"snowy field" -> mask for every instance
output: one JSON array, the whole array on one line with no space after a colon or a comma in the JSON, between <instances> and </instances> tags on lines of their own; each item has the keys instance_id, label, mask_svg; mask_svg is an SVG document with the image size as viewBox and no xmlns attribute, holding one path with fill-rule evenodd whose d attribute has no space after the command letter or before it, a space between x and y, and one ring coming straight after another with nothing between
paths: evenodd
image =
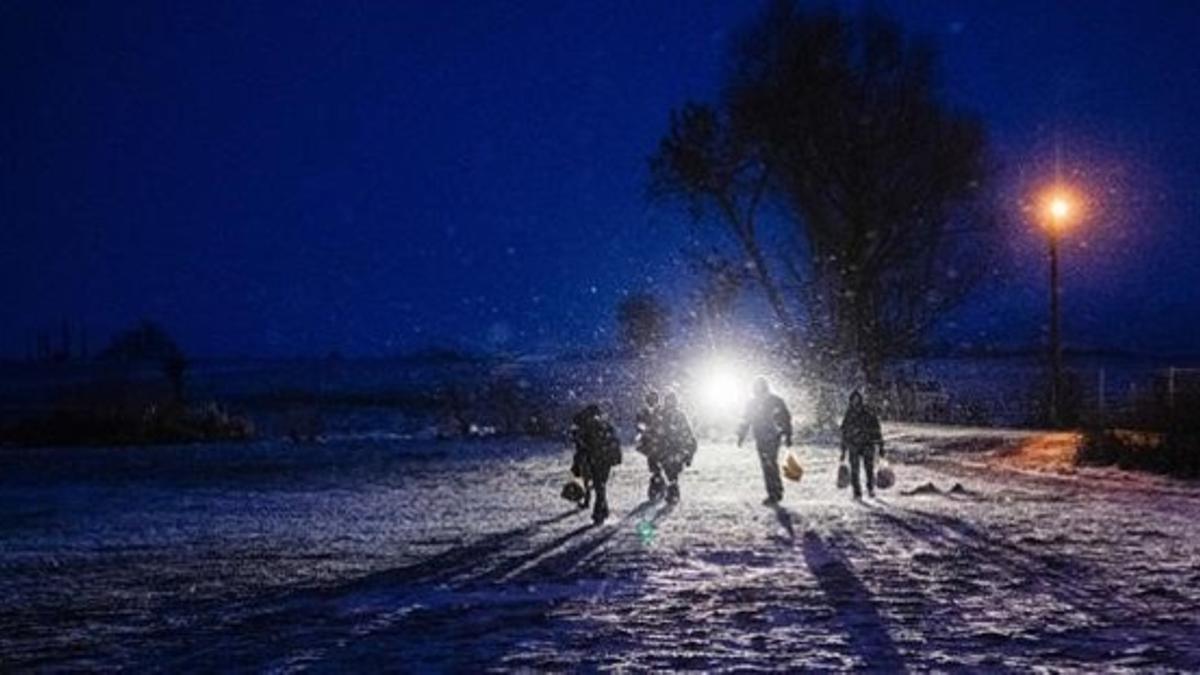
<instances>
[{"instance_id":1,"label":"snowy field","mask_svg":"<svg viewBox=\"0 0 1200 675\"><path fill-rule=\"evenodd\" d=\"M5 451L0 460L0 664L3 670L127 667L166 671L219 669L435 671L617 669L945 669L1200 670L1200 490L1163 481L1097 481L994 470L972 453L945 453L924 445L907 431L896 486L878 499L855 504L833 486L836 452L826 446L799 449L807 473L800 485L789 484L782 509L765 508L756 458L750 450L705 444L683 481L683 501L674 507L644 504L645 464L629 451L612 484L613 519L598 528L556 496L569 458L560 447L516 442L444 445L348 438L312 447L262 444L166 448Z\"/></svg>"}]
</instances>

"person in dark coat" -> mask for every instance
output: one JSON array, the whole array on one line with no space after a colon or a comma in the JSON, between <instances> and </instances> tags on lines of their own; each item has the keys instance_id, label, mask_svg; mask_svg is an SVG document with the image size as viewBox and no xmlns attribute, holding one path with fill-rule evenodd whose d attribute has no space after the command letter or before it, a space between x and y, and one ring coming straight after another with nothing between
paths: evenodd
<instances>
[{"instance_id":1,"label":"person in dark coat","mask_svg":"<svg viewBox=\"0 0 1200 675\"><path fill-rule=\"evenodd\" d=\"M861 499L862 495L860 479L860 471L865 470L868 496L874 497L874 469L876 448L883 455L881 428L877 416L864 404L862 395L856 390L850 396L848 408L841 425L841 462L849 458L851 481L854 498Z\"/></svg>"},{"instance_id":2,"label":"person in dark coat","mask_svg":"<svg viewBox=\"0 0 1200 675\"><path fill-rule=\"evenodd\" d=\"M782 399L771 392L766 379L760 377L755 380L752 398L746 408L738 433L738 443L739 448L749 433L753 434L761 465L767 494L764 504L773 505L782 500L783 488L778 461L781 442L785 442L789 448L792 444L792 421L790 412Z\"/></svg>"},{"instance_id":3,"label":"person in dark coat","mask_svg":"<svg viewBox=\"0 0 1200 675\"><path fill-rule=\"evenodd\" d=\"M678 502L680 495L678 479L685 466L690 466L697 448L697 442L689 422L684 412L680 409L677 395L673 392L666 395L660 417L659 449L656 461L652 463L652 470L657 476L665 476L665 481L659 477L666 485L666 497L668 502L673 503Z\"/></svg>"},{"instance_id":4,"label":"person in dark coat","mask_svg":"<svg viewBox=\"0 0 1200 675\"><path fill-rule=\"evenodd\" d=\"M636 415L637 434L635 448L646 457L650 478L648 493L648 500L657 500L664 494L666 487L660 463L660 454L662 431L662 413L658 391L650 390L645 397L644 405Z\"/></svg>"},{"instance_id":5,"label":"person in dark coat","mask_svg":"<svg viewBox=\"0 0 1200 675\"><path fill-rule=\"evenodd\" d=\"M570 438L575 447L571 473L589 483L595 494L593 521L598 524L606 519L609 512L606 489L607 483L612 467L621 463L621 449L615 431L598 405L590 404L574 415L569 432Z\"/></svg>"}]
</instances>

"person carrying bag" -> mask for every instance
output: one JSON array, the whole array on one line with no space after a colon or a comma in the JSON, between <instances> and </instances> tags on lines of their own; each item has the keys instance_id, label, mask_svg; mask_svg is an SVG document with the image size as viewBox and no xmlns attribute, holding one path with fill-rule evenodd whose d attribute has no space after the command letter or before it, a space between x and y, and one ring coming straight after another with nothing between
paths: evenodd
<instances>
[{"instance_id":1,"label":"person carrying bag","mask_svg":"<svg viewBox=\"0 0 1200 675\"><path fill-rule=\"evenodd\" d=\"M880 424L876 415L864 404L862 395L856 390L850 396L848 409L842 423L841 455L838 480L839 488L843 485L843 472L847 469L846 464L848 458L849 483L853 489L853 498L862 499L860 474L865 470L868 497L874 497L875 479L875 459L877 449L882 457L882 438Z\"/></svg>"}]
</instances>

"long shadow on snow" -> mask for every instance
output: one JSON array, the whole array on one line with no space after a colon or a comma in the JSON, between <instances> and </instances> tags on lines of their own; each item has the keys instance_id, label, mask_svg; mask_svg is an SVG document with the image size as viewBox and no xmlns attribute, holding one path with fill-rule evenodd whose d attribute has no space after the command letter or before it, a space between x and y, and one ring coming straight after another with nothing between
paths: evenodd
<instances>
[{"instance_id":1,"label":"long shadow on snow","mask_svg":"<svg viewBox=\"0 0 1200 675\"><path fill-rule=\"evenodd\" d=\"M351 640L337 640L353 627L339 624L330 631L311 635L308 644L320 647L322 667L352 666L356 669L371 670L393 664L396 657L415 656L408 652L415 650L423 665L433 670L471 671L495 664L521 640L538 639L545 641L557 639L548 615L552 608L579 591L551 589L545 596L530 589L567 579L631 523L650 510L655 502L645 502L616 522L606 526L585 525L562 534L534 550L505 560L485 573L474 574L474 568L459 570L472 576L453 579L451 593L467 593L453 603L436 603L388 620L374 628L358 632ZM658 510L649 520L655 521L671 512L671 505ZM562 547L589 532L598 533L573 546ZM493 582L497 586L478 585L474 582ZM497 602L489 601L494 591Z\"/></svg>"},{"instance_id":2,"label":"long shadow on snow","mask_svg":"<svg viewBox=\"0 0 1200 675\"><path fill-rule=\"evenodd\" d=\"M643 517L633 529L627 528L611 534L610 539L619 534L626 540L637 540L640 544L631 551L636 553L652 550L652 543L656 535L652 533L659 522L674 512L676 505L667 502L647 517ZM607 545L591 551L570 569L582 576L590 575L594 577L611 576L615 566L620 564L622 556L631 552L627 546L615 551L613 555L601 555L602 550L611 550L615 547ZM640 528L647 524L652 532L648 533ZM631 515L644 515L651 509L647 509Z\"/></svg>"},{"instance_id":3,"label":"long shadow on snow","mask_svg":"<svg viewBox=\"0 0 1200 675\"><path fill-rule=\"evenodd\" d=\"M977 570L992 566L1005 576L1098 619L1100 626L1069 627L1061 632L1040 634L1037 640L1057 656L1064 656L1076 662L1093 663L1109 661L1114 653L1129 649L1146 650L1137 666L1168 666L1185 670L1194 670L1197 662L1190 649L1192 627L1168 619L1167 636L1146 623L1153 619L1154 609L1121 602L1104 581L1103 576L1079 560L1049 553L1038 553L988 533L959 518L910 508L883 505L872 509L878 517L935 546L966 556ZM1181 635L1187 635L1182 646L1176 643Z\"/></svg>"},{"instance_id":4,"label":"long shadow on snow","mask_svg":"<svg viewBox=\"0 0 1200 675\"><path fill-rule=\"evenodd\" d=\"M1078 591L1081 581L1096 576L1080 561L1050 553L1034 552L984 531L960 518L915 509L885 505L869 505L876 517L933 545L971 558L981 565L1000 568L1009 576L1022 579L1064 602L1074 605L1085 605L1095 600L1095 594Z\"/></svg>"},{"instance_id":5,"label":"long shadow on snow","mask_svg":"<svg viewBox=\"0 0 1200 675\"><path fill-rule=\"evenodd\" d=\"M772 538L787 544L792 544L795 540L795 529L793 515L785 508L775 503L772 507L778 522L787 534L787 538L779 537L773 534Z\"/></svg>"},{"instance_id":6,"label":"long shadow on snow","mask_svg":"<svg viewBox=\"0 0 1200 675\"><path fill-rule=\"evenodd\" d=\"M1082 562L1050 553L1033 551L1005 539L986 532L962 519L948 515L905 507L895 507L883 505L887 508L891 508L956 534L963 539L977 541L997 551L1001 552L1011 560L1039 566L1047 566L1054 570L1069 571L1074 578L1076 572L1089 572L1081 568Z\"/></svg>"},{"instance_id":7,"label":"long shadow on snow","mask_svg":"<svg viewBox=\"0 0 1200 675\"><path fill-rule=\"evenodd\" d=\"M368 575L338 586L284 592L274 597L257 597L236 620L220 620L221 626L202 627L202 635L186 637L175 646L153 656L158 663L173 663L185 668L204 661L208 657L228 656L241 653L262 661L278 655L279 649L287 649L302 641L319 644L348 630L348 620L338 617L331 603L355 594L381 590L403 589L424 584L442 583L479 570L498 554L534 535L542 527L559 522L580 513L577 508L538 520L523 526L488 535L464 546L456 547L413 564ZM259 643L265 641L276 643L274 649L264 649ZM591 529L590 525L571 534Z\"/></svg>"},{"instance_id":8,"label":"long shadow on snow","mask_svg":"<svg viewBox=\"0 0 1200 675\"><path fill-rule=\"evenodd\" d=\"M803 535L802 548L806 563L833 610L838 621L843 625L851 646L861 657L867 669L892 672L905 670L904 661L888 632L885 621L880 615L869 591L857 577L841 552L830 546L816 533L810 530Z\"/></svg>"},{"instance_id":9,"label":"long shadow on snow","mask_svg":"<svg viewBox=\"0 0 1200 675\"><path fill-rule=\"evenodd\" d=\"M485 536L468 545L456 547L413 564L368 575L330 590L330 594L339 595L372 588L414 583L423 583L448 581L478 569L494 556L512 548L517 543L532 536L542 527L562 521L579 513L576 508L557 515L535 521L523 526Z\"/></svg>"},{"instance_id":10,"label":"long shadow on snow","mask_svg":"<svg viewBox=\"0 0 1200 675\"><path fill-rule=\"evenodd\" d=\"M558 537L528 553L508 559L488 572L484 578L497 582L502 581L510 574L554 551L574 539L594 529L595 525L589 523L572 530Z\"/></svg>"},{"instance_id":11,"label":"long shadow on snow","mask_svg":"<svg viewBox=\"0 0 1200 675\"><path fill-rule=\"evenodd\" d=\"M517 576L517 580L533 582L566 577L617 535L626 530L626 526L651 509L657 502L647 500L639 505L614 524L600 527L598 535L546 558ZM673 511L673 505L667 505L658 511L649 521L654 522Z\"/></svg>"}]
</instances>

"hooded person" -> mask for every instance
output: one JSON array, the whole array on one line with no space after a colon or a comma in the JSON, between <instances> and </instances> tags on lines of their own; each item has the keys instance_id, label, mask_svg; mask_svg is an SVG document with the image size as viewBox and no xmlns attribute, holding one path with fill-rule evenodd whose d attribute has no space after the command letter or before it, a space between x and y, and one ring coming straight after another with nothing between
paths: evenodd
<instances>
[{"instance_id":1,"label":"hooded person","mask_svg":"<svg viewBox=\"0 0 1200 675\"><path fill-rule=\"evenodd\" d=\"M784 401L772 392L766 379L759 376L754 382L752 398L747 405L739 428L737 446L741 446L748 434L753 434L760 461L767 494L764 504L772 505L782 501L783 489L778 459L781 442L785 442L789 448L792 444L792 417Z\"/></svg>"},{"instance_id":2,"label":"hooded person","mask_svg":"<svg viewBox=\"0 0 1200 675\"><path fill-rule=\"evenodd\" d=\"M685 466L690 466L697 449L697 442L686 415L680 408L677 395L672 392L666 395L660 417L661 430L659 455L657 464L665 478L667 502L676 503L680 497L678 479Z\"/></svg>"},{"instance_id":3,"label":"hooded person","mask_svg":"<svg viewBox=\"0 0 1200 675\"><path fill-rule=\"evenodd\" d=\"M648 496L649 500L657 500L664 494L666 486L661 465L662 413L658 391L651 390L646 393L643 406L636 415L637 434L635 448L646 457L650 478Z\"/></svg>"},{"instance_id":4,"label":"hooded person","mask_svg":"<svg viewBox=\"0 0 1200 675\"><path fill-rule=\"evenodd\" d=\"M875 479L874 469L876 448L883 457L881 428L878 418L865 404L861 392L855 391L850 396L847 410L841 425L841 461L845 462L849 457L850 479L854 498L861 499L862 495L860 473L865 470L868 496L874 497Z\"/></svg>"},{"instance_id":5,"label":"hooded person","mask_svg":"<svg viewBox=\"0 0 1200 675\"><path fill-rule=\"evenodd\" d=\"M589 483L595 493L593 521L600 524L609 514L606 486L612 467L621 463L621 449L615 431L598 405L589 403L573 417L569 435L575 449L571 473Z\"/></svg>"}]
</instances>

